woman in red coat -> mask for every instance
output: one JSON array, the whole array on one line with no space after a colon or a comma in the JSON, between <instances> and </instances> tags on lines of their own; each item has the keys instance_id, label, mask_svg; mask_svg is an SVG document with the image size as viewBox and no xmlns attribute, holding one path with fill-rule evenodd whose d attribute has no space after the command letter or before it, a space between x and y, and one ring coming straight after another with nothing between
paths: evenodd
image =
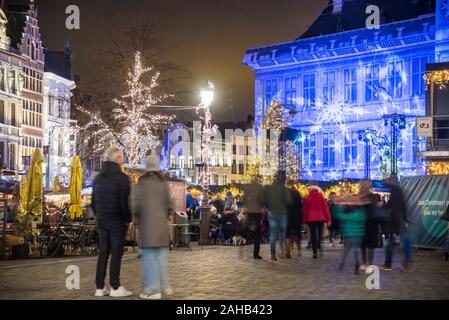
<instances>
[{"instance_id":1,"label":"woman in red coat","mask_svg":"<svg viewBox=\"0 0 449 320\"><path fill-rule=\"evenodd\" d=\"M323 227L325 222L329 227L331 224L331 217L329 207L327 202L320 188L316 186L311 186L309 189L309 195L304 199L303 204L303 215L304 223L309 226L309 232L311 232L311 238L313 253L313 258L316 259L319 248L321 251L321 239Z\"/></svg>"}]
</instances>

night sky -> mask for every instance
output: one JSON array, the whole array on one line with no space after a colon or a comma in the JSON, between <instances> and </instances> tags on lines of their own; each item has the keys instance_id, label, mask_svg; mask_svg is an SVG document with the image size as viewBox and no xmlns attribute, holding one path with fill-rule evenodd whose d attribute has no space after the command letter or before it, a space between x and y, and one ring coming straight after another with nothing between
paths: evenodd
<instances>
[{"instance_id":1,"label":"night sky","mask_svg":"<svg viewBox=\"0 0 449 320\"><path fill-rule=\"evenodd\" d=\"M101 48L120 27L118 21L146 17L156 18L158 22L157 34L168 44L178 44L178 47L167 55L167 59L187 68L193 77L184 84L189 91L182 100L184 105L197 105L199 88L209 79L213 81L216 87L216 101L213 112L213 118L221 120L234 120L244 120L248 113L253 113L254 101L253 72L241 63L247 48L293 40L302 34L326 6L327 0L200 0L73 0L36 0L39 11L39 22L45 46L52 50L63 50L66 39L70 41L73 52L73 73L84 77L89 76L90 69L85 59L92 50ZM65 8L71 4L79 5L81 13L81 30L66 30L65 25ZM234 104L234 114L230 107Z\"/></svg>"}]
</instances>

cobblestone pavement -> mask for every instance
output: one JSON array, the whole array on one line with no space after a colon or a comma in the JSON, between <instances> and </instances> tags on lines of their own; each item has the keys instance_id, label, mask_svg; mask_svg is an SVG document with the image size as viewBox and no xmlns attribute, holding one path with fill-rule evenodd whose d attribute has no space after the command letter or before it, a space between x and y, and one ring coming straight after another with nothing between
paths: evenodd
<instances>
[{"instance_id":1,"label":"cobblestone pavement","mask_svg":"<svg viewBox=\"0 0 449 320\"><path fill-rule=\"evenodd\" d=\"M420 251L415 254L413 270L409 273L400 272L399 263L395 262L393 272L380 272L380 290L369 290L365 288L366 274L354 275L352 261L348 261L346 271L337 274L336 269L342 248L326 248L323 257L313 261L310 250L303 250L302 255L298 258L295 251L292 259L272 262L267 259L256 261L251 258L252 246L236 247L218 247L196 248L192 251L180 250L171 252L169 256L169 267L172 286L176 293L170 299L217 299L221 300L234 299L346 299L449 299L449 263L445 262L441 251ZM97 298L93 297L96 257L76 257L53 259L17 261L0 261L0 299L112 299L107 297ZM122 270L122 284L135 293L132 298L137 299L141 286L140 260L136 259L136 254L125 254ZM67 265L79 265L81 276L81 290L70 291L65 288L66 270ZM262 254L266 259L269 255L269 247L265 244L262 248ZM380 264L383 256L382 250L378 250L375 262Z\"/></svg>"}]
</instances>

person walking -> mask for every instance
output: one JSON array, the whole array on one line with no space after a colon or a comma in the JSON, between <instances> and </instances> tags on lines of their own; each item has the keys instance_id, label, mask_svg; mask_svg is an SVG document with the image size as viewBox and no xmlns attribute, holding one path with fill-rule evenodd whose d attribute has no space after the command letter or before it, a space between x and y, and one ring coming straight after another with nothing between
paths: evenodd
<instances>
[{"instance_id":1,"label":"person walking","mask_svg":"<svg viewBox=\"0 0 449 320\"><path fill-rule=\"evenodd\" d=\"M368 273L372 273L373 271L369 266L373 265L374 261L374 252L375 248L379 247L379 228L382 222L379 214L379 211L383 210L380 196L372 193L372 183L368 180L363 180L360 184L360 189L359 194L362 201L366 203L365 208L366 217L365 224L365 230L363 238L361 250L362 256L362 263L359 269Z\"/></svg>"},{"instance_id":2,"label":"person walking","mask_svg":"<svg viewBox=\"0 0 449 320\"><path fill-rule=\"evenodd\" d=\"M337 198L337 194L333 191L329 196L328 204L331 215L331 219L332 223L329 229L329 240L331 247L335 246L335 242L338 234L340 234L339 224L337 219L335 217L336 210L335 209L335 199Z\"/></svg>"},{"instance_id":3,"label":"person walking","mask_svg":"<svg viewBox=\"0 0 449 320\"><path fill-rule=\"evenodd\" d=\"M244 197L243 202L244 213L247 215L248 227L250 231L254 243L253 258L257 260L263 259L260 255L261 230L262 210L262 205L261 200L263 189L261 185L256 183L252 183L243 186Z\"/></svg>"},{"instance_id":4,"label":"person walking","mask_svg":"<svg viewBox=\"0 0 449 320\"><path fill-rule=\"evenodd\" d=\"M172 295L172 290L169 284L167 265L169 246L169 220L170 216L173 212L172 200L169 192L169 188L164 177L160 172L160 158L156 155L149 155L146 160L146 172L140 178L133 197L133 210L139 232L139 243L141 254L143 281L143 291L140 295L141 299L157 300L162 298L162 294L167 295Z\"/></svg>"},{"instance_id":5,"label":"person walking","mask_svg":"<svg viewBox=\"0 0 449 320\"><path fill-rule=\"evenodd\" d=\"M302 213L302 200L301 196L295 186L292 186L289 191L291 192L291 202L288 208L288 212L286 242L286 258L291 258L291 251L294 242L296 242L298 250L297 254L300 255L301 251L301 230L303 218Z\"/></svg>"},{"instance_id":6,"label":"person walking","mask_svg":"<svg viewBox=\"0 0 449 320\"><path fill-rule=\"evenodd\" d=\"M321 189L317 186L310 186L308 196L304 199L303 204L303 217L304 223L308 225L311 238L313 254L313 258L316 259L318 258L318 250L322 251L321 246L321 241L323 226L326 222L329 228L331 225L331 219L329 207L322 193Z\"/></svg>"},{"instance_id":7,"label":"person walking","mask_svg":"<svg viewBox=\"0 0 449 320\"><path fill-rule=\"evenodd\" d=\"M104 296L109 295L113 297L125 297L133 294L120 284L121 261L123 254L127 230L131 227L132 216L129 206L129 202L130 184L128 176L121 171L121 166L124 162L124 157L123 150L116 146L112 146L105 151L104 160L100 173L95 179L93 185L92 202L91 206L96 218L96 225L99 235L99 253L96 272L96 288L95 296ZM109 277L111 288L109 291L105 286L105 278L109 256L111 256L110 265L110 273Z\"/></svg>"},{"instance_id":8,"label":"person walking","mask_svg":"<svg viewBox=\"0 0 449 320\"><path fill-rule=\"evenodd\" d=\"M276 252L276 242L278 238L281 250L281 258L285 258L285 245L287 222L287 208L291 201L290 193L282 181L282 177L281 173L277 173L273 184L265 188L262 202L268 211L268 217L270 232L270 243L271 261L277 261Z\"/></svg>"},{"instance_id":9,"label":"person walking","mask_svg":"<svg viewBox=\"0 0 449 320\"><path fill-rule=\"evenodd\" d=\"M385 258L384 266L383 264L379 269L386 271L392 271L392 264L394 247L400 238L402 231L403 243L402 249L403 251L403 261L402 265L404 271L408 271L411 261L411 246L407 236L407 212L404 197L402 191L395 178L396 177L391 177L383 182L390 188L390 198L385 208L390 211L390 220L386 226L386 243L384 248Z\"/></svg>"}]
</instances>

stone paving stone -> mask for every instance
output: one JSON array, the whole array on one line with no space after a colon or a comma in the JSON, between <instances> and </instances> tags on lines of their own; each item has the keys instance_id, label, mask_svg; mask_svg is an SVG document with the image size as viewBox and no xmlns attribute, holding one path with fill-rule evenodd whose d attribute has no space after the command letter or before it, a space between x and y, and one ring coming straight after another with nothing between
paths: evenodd
<instances>
[{"instance_id":1,"label":"stone paving stone","mask_svg":"<svg viewBox=\"0 0 449 320\"><path fill-rule=\"evenodd\" d=\"M298 258L294 250L292 259L281 259L277 262L269 261L269 247L265 244L262 248L263 261L252 260L252 246L230 247L219 246L199 248L195 246L193 251L182 250L172 251L169 256L169 264L170 280L175 291L171 299L215 299L219 300L242 299L258 300L267 299L289 300L294 299L375 299L449 299L449 264L443 260L441 251L418 251L414 257L414 264L412 273L404 273L399 270L399 263L395 261L393 272L381 272L380 290L368 290L365 286L366 274L354 275L352 261L348 259L346 268L343 273L337 273L336 269L342 252L341 247L333 248L327 247L322 258L314 260L309 250L304 250ZM0 299L92 299L111 300L109 297L99 298L93 297L96 257L65 258L18 261L0 261ZM122 270L121 283L135 293L131 299L137 299L141 288L141 273L140 262L134 253L125 254ZM81 275L80 290L69 291L65 287L66 267L71 264L79 266ZM375 262L381 265L384 252L380 249L376 253Z\"/></svg>"}]
</instances>

